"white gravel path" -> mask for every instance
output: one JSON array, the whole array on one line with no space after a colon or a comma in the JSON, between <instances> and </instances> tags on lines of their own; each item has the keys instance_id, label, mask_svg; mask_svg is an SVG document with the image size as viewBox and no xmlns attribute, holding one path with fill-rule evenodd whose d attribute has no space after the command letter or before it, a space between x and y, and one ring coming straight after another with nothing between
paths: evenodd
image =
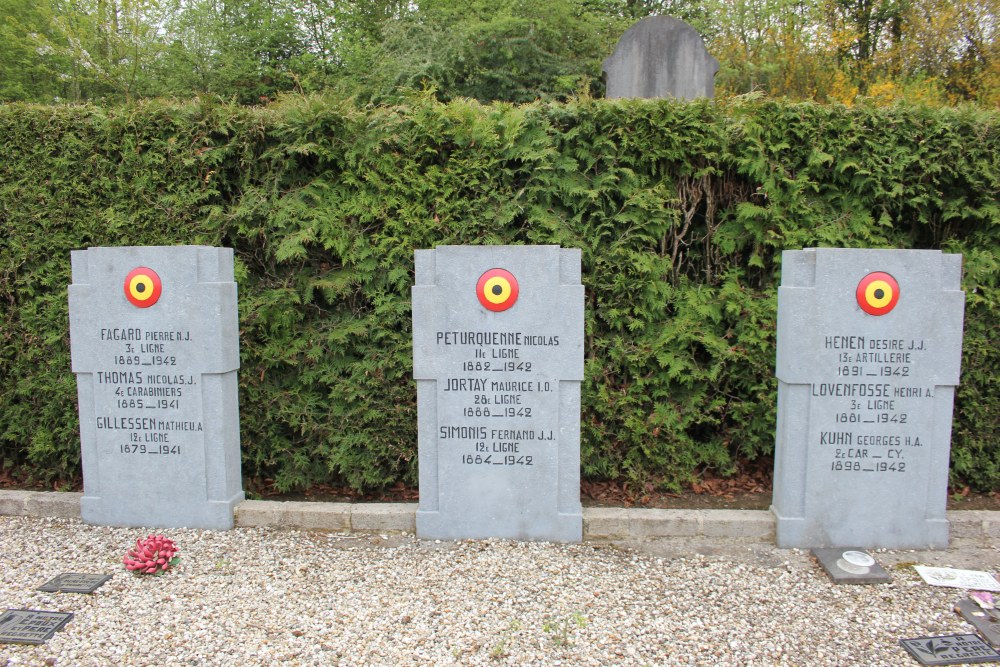
<instances>
[{"instance_id":1,"label":"white gravel path","mask_svg":"<svg viewBox=\"0 0 1000 667\"><path fill-rule=\"evenodd\" d=\"M0 644L0 666L323 665L782 665L835 666L918 665L897 643L900 638L973 631L950 608L964 592L925 585L906 562L999 570L1000 550L982 549L964 553L936 552L931 563L926 553L884 552L877 556L892 572L893 583L879 586L834 586L806 552L765 546L730 548L699 555L674 546L637 550L597 544L561 545L499 541L427 542L406 535L366 536L266 529L156 531L176 540L182 560L174 570L153 578L125 572L121 556L149 530L85 526L80 521L0 516L0 607L74 612L74 618L44 646ZM114 574L113 578L92 595L44 593L34 589L63 571Z\"/></svg>"}]
</instances>

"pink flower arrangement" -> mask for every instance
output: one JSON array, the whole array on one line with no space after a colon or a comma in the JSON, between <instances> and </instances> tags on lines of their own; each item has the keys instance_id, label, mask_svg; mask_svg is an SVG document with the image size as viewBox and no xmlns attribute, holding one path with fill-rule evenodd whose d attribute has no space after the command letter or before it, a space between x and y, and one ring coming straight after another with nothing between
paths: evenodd
<instances>
[{"instance_id":1,"label":"pink flower arrangement","mask_svg":"<svg viewBox=\"0 0 1000 667\"><path fill-rule=\"evenodd\" d=\"M141 574L157 574L165 571L179 560L177 547L173 541L162 535L150 535L145 539L136 541L135 547L129 550L123 560L126 569Z\"/></svg>"}]
</instances>

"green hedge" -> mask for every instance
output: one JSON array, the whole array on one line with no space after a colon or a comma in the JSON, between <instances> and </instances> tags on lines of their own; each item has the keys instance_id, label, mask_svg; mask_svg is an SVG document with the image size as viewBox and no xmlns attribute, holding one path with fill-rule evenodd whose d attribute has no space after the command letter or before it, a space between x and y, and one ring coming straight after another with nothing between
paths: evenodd
<instances>
[{"instance_id":1,"label":"green hedge","mask_svg":"<svg viewBox=\"0 0 1000 667\"><path fill-rule=\"evenodd\" d=\"M410 304L414 249L444 244L559 244L582 249L586 305L586 376L582 393L583 475L674 488L706 471L733 472L741 461L772 453L775 415L774 335L781 250L815 246L940 249L963 254L967 303L962 385L957 398L951 479L981 490L1000 488L1000 393L992 390L999 375L1000 115L972 110L847 108L746 99L724 104L587 100L564 104L513 106L413 99L406 106L360 109L345 101L296 97L259 110L201 101L183 104L155 102L120 108L0 106L0 452L3 468L30 469L39 480L69 480L80 473L74 378L70 371L66 285L70 282L69 250L88 246L199 243L235 248L241 327L241 424L244 474L291 490L325 482L367 489L416 480L416 405L411 373Z\"/></svg>"}]
</instances>

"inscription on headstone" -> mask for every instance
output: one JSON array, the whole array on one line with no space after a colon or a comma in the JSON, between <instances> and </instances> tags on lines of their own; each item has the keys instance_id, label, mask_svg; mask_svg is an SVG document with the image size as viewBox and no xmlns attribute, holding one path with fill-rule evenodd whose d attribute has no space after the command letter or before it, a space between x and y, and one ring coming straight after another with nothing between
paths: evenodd
<instances>
[{"instance_id":1,"label":"inscription on headstone","mask_svg":"<svg viewBox=\"0 0 1000 667\"><path fill-rule=\"evenodd\" d=\"M776 374L779 381L773 511L777 519L777 540L780 547L943 548L948 545L948 524L945 513L954 391L959 379L965 294L960 289L961 257L928 250L874 250L812 249L782 253L782 282L779 289Z\"/></svg>"},{"instance_id":2,"label":"inscription on headstone","mask_svg":"<svg viewBox=\"0 0 1000 667\"><path fill-rule=\"evenodd\" d=\"M641 20L623 34L613 54L603 62L603 71L606 79L606 98L673 98L688 100L714 97L714 77L719 69L719 62L709 54L701 37L696 30L683 21L670 17L652 16Z\"/></svg>"},{"instance_id":3,"label":"inscription on headstone","mask_svg":"<svg viewBox=\"0 0 1000 667\"><path fill-rule=\"evenodd\" d=\"M414 376L417 382L420 502L416 517L418 537L450 539L495 537L533 540L578 541L582 539L582 511L579 493L579 432L580 386L583 376L583 303L580 251L552 246L443 246L433 250L417 250L413 308Z\"/></svg>"},{"instance_id":4,"label":"inscription on headstone","mask_svg":"<svg viewBox=\"0 0 1000 667\"><path fill-rule=\"evenodd\" d=\"M72 252L73 282L69 289L72 366L77 377L84 484L81 513L84 520L94 524L167 527L232 528L234 505L245 498L241 486L237 388L238 328L232 250L199 246L94 248Z\"/></svg>"}]
</instances>

